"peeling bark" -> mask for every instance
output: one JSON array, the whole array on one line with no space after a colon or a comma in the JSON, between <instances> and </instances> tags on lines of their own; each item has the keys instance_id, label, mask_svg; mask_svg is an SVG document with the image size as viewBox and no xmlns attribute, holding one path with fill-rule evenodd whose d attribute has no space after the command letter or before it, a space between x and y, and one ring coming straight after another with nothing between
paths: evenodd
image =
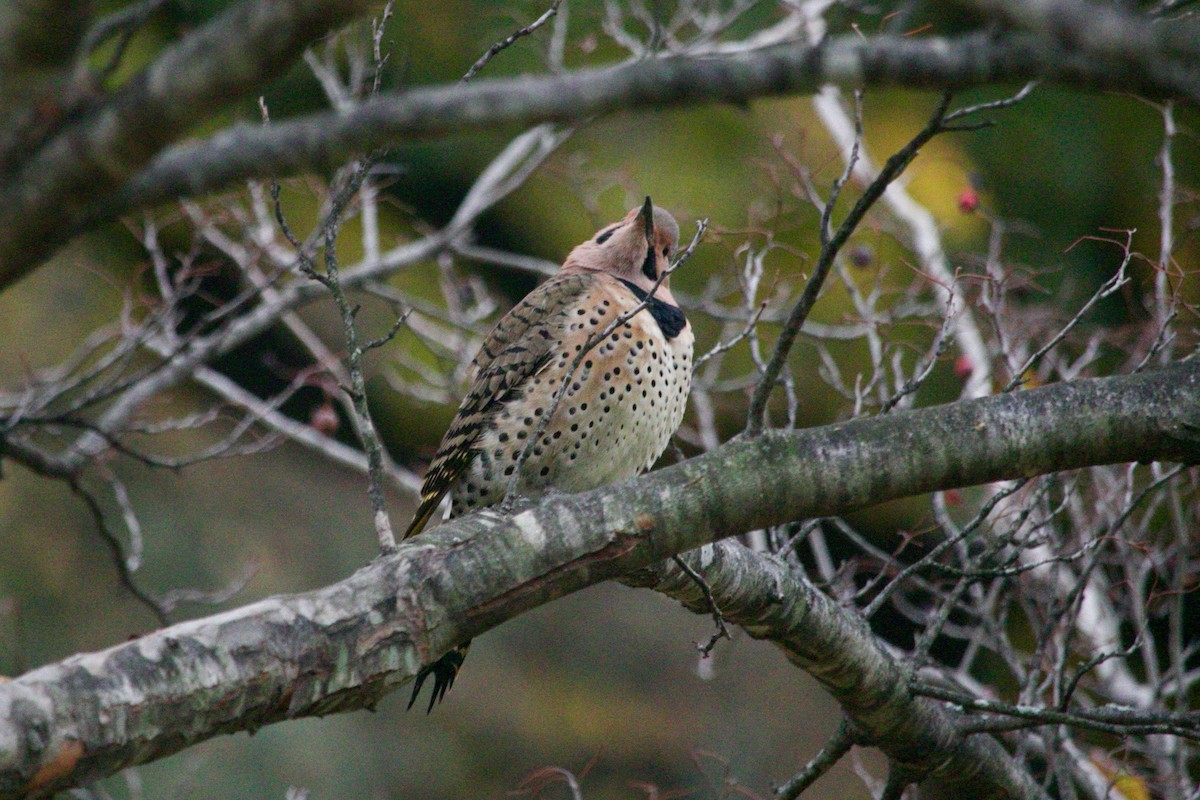
<instances>
[{"instance_id":1,"label":"peeling bark","mask_svg":"<svg viewBox=\"0 0 1200 800\"><path fill-rule=\"evenodd\" d=\"M166 755L221 733L249 730L280 720L370 707L442 652L528 609L591 584L653 565L667 557L751 528L849 511L906 495L1097 464L1159 460L1200 461L1200 360L1140 376L1088 380L804 431L770 431L623 484L579 495L547 497L507 519L491 510L454 520L416 538L337 584L313 592L267 599L217 616L183 623L97 653L73 656L0 685L0 798L39 796ZM930 775L998 797L1014 786L995 741L976 736L963 742L945 734L936 707L908 697L900 669L864 648L869 632L853 637L854 622L791 576L774 595L780 602L764 610L761 592L729 605L744 615L752 634L779 641L795 662L818 677L881 744L893 741L899 762L928 764L943 752L953 756ZM974 780L966 767L979 751Z\"/></svg>"},{"instance_id":2,"label":"peeling bark","mask_svg":"<svg viewBox=\"0 0 1200 800\"><path fill-rule=\"evenodd\" d=\"M870 742L921 783L922 797L1043 798L1047 795L991 736L963 737L955 714L939 703L915 696L908 690L908 672L880 644L861 617L816 590L800 572L772 556L755 553L736 542L723 541L685 555L689 565L705 579L726 621L737 623L753 637L774 642L793 663L810 674L827 689ZM710 605L695 581L669 559L623 580L630 585L650 588L676 599L698 614L710 614Z\"/></svg>"}]
</instances>

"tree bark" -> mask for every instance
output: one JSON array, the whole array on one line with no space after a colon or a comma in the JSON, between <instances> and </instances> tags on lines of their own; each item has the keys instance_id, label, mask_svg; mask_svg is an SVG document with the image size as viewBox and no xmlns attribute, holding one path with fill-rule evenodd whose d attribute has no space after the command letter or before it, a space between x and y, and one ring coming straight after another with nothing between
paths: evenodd
<instances>
[{"instance_id":1,"label":"tree bark","mask_svg":"<svg viewBox=\"0 0 1200 800\"><path fill-rule=\"evenodd\" d=\"M434 528L334 585L317 591L268 599L213 617L183 623L97 653L73 656L0 685L0 798L42 795L166 755L221 733L248 730L279 720L370 707L442 652L530 608L602 580L644 569L670 556L752 528L846 512L895 498L936 490L1100 464L1155 460L1200 461L1200 360L1141 375L1082 381L803 431L769 431L629 482L578 495L549 496L509 517L488 510ZM796 662L822 680L894 760L907 765L917 759L943 770L940 755L952 755L947 780L967 780L966 761L982 746L973 789L998 796L1015 785L997 744L947 738L937 728L946 712L905 697L901 671L869 649L869 631L810 592L793 576L786 576L779 610L751 608L763 595L747 595L745 619L753 634L780 641Z\"/></svg>"},{"instance_id":2,"label":"tree bark","mask_svg":"<svg viewBox=\"0 0 1200 800\"><path fill-rule=\"evenodd\" d=\"M484 81L384 94L349 111L329 112L266 126L237 125L201 142L170 146L203 116L252 91L283 68L322 29L347 20L367 6L366 0L340 0L336 4L296 0L284 11L271 4L244 3L168 50L140 77L44 144L16 174L0 181L0 290L30 271L71 237L130 211L179 197L230 188L244 180L331 169L353 154L447 132L556 120L578 120L627 109L660 108L717 102L746 103L754 98L811 92L828 83L849 87L888 86L944 90L1044 79L1080 88L1105 89L1200 103L1200 85L1189 68L1166 56L1152 59L1139 54L1153 20L1130 16L1124 38L1104 40L1104 59L1084 48L1060 46L1056 40L1028 33L970 34L954 38L850 35L830 38L815 47L791 43L749 52L648 59L620 66L538 77Z\"/></svg>"},{"instance_id":3,"label":"tree bark","mask_svg":"<svg viewBox=\"0 0 1200 800\"><path fill-rule=\"evenodd\" d=\"M112 194L165 147L187 133L190 128L236 100L261 90L267 81L283 73L312 41L369 8L368 0L281 0L272 3L240 2L168 48L144 70L104 100L92 98L86 109L79 109L32 152L24 154L17 168L0 176L0 290L35 267L58 246L68 241L65 235L87 210L106 207Z\"/></svg>"},{"instance_id":4,"label":"tree bark","mask_svg":"<svg viewBox=\"0 0 1200 800\"><path fill-rule=\"evenodd\" d=\"M844 713L865 735L866 743L879 747L930 798L1047 798L1044 792L992 736L964 736L956 714L943 705L912 694L909 688L909 671L886 651L861 617L819 592L799 570L770 555L756 553L736 542L725 540L684 555L690 567L704 579L725 620L739 625L755 638L771 641L783 650L788 659L819 681L841 705ZM712 608L696 582L669 559L624 579L627 584L647 587L681 601L690 610L706 616Z\"/></svg>"}]
</instances>

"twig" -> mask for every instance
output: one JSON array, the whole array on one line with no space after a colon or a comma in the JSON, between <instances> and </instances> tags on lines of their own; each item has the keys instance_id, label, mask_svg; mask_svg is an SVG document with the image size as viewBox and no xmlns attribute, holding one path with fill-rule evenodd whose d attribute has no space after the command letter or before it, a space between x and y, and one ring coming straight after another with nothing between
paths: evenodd
<instances>
[{"instance_id":1,"label":"twig","mask_svg":"<svg viewBox=\"0 0 1200 800\"><path fill-rule=\"evenodd\" d=\"M1112 705L1086 710L1065 711L1011 704L981 698L932 685L918 682L909 687L914 694L953 703L967 712L982 712L989 715L965 722L964 731L971 733L1011 730L1040 725L1064 725L1119 735L1165 733L1200 742L1200 712L1177 713L1148 711ZM1000 721L997 717L1006 717L1010 719Z\"/></svg>"},{"instance_id":2,"label":"twig","mask_svg":"<svg viewBox=\"0 0 1200 800\"><path fill-rule=\"evenodd\" d=\"M949 329L953 322L953 316L946 316L937 334L932 350L927 356L924 364L917 367L913 376L909 379L890 397L884 402L879 411L880 415L889 413L906 397L918 391L932 372L933 368L944 354L950 343L951 339Z\"/></svg>"},{"instance_id":3,"label":"twig","mask_svg":"<svg viewBox=\"0 0 1200 800\"><path fill-rule=\"evenodd\" d=\"M982 524L1001 501L1021 489L1030 479L1020 479L1013 482L990 498L982 507L971 522L966 525L956 535L941 542L928 553L916 562L906 567L894 577L862 611L863 618L869 619L876 613L907 577L915 573L927 565L935 562L940 555L971 534ZM881 573L880 579L887 573Z\"/></svg>"},{"instance_id":4,"label":"twig","mask_svg":"<svg viewBox=\"0 0 1200 800\"><path fill-rule=\"evenodd\" d=\"M374 68L371 91L369 95L373 96L378 93L382 83L383 71L390 54L383 51L382 44L384 33L387 23L393 15L394 7L394 0L388 0L377 18L373 18L371 22L372 34L372 48Z\"/></svg>"},{"instance_id":5,"label":"twig","mask_svg":"<svg viewBox=\"0 0 1200 800\"><path fill-rule=\"evenodd\" d=\"M1002 393L1009 393L1026 381L1025 373L1047 353L1053 349L1075 328L1090 309L1103 298L1107 297L1120 288L1128 281L1126 271L1133 255L1131 247L1134 230L1126 231L1127 240L1123 247L1125 255L1115 274L1103 284L1049 342L1030 355L1016 371L1008 384L1003 388Z\"/></svg>"},{"instance_id":6,"label":"twig","mask_svg":"<svg viewBox=\"0 0 1200 800\"><path fill-rule=\"evenodd\" d=\"M460 82L468 82L494 57L500 52L510 46L520 38L531 34L541 27L555 15L563 0L553 0L551 6L537 19L527 26L517 30L504 39L494 44L476 61L462 78Z\"/></svg>"},{"instance_id":7,"label":"twig","mask_svg":"<svg viewBox=\"0 0 1200 800\"><path fill-rule=\"evenodd\" d=\"M745 325L740 332L728 340L719 342L694 362L694 372L710 359L731 349L752 334L769 302L764 300L759 303L756 309L750 316Z\"/></svg>"},{"instance_id":8,"label":"twig","mask_svg":"<svg viewBox=\"0 0 1200 800\"><path fill-rule=\"evenodd\" d=\"M952 95L946 93L928 123L908 144L890 157L875 179L862 194L836 232L823 243L817 264L801 296L792 310L781 332L772 356L752 397L745 432L749 436L759 435L764 427L767 402L785 364L791 348L799 331L815 303L827 276L839 252L868 211L883 194L887 187L908 166L924 144L941 131ZM835 183L835 191L822 215L822 227L824 231L838 187Z\"/></svg>"},{"instance_id":9,"label":"twig","mask_svg":"<svg viewBox=\"0 0 1200 800\"><path fill-rule=\"evenodd\" d=\"M129 553L125 559L130 572L135 571L140 568L144 552L144 544L140 522L130 500L128 491L123 482L114 474L110 474L108 478L116 501L121 511L130 538Z\"/></svg>"},{"instance_id":10,"label":"twig","mask_svg":"<svg viewBox=\"0 0 1200 800\"><path fill-rule=\"evenodd\" d=\"M384 468L381 443L369 410L361 360L368 350L381 346L393 337L404 320L402 314L385 337L369 341L365 346L360 345L356 322L358 308L350 305L341 284L336 252L337 236L340 225L340 217L345 204L357 192L375 159L371 157L358 164L346 184L332 198L324 232L325 271L323 275L314 270L309 262L301 267L308 276L320 282L328 288L340 312L347 345L347 366L351 382L349 387L342 387L352 399L359 422L359 436L367 453L368 465L368 495L374 516L374 525L381 550L388 553L395 548L395 537L388 514L383 489Z\"/></svg>"},{"instance_id":11,"label":"twig","mask_svg":"<svg viewBox=\"0 0 1200 800\"><path fill-rule=\"evenodd\" d=\"M1038 85L1039 81L1031 81L1024 86L1015 94L1009 97L965 107L956 110L946 115L945 122L949 123L985 111L1006 109L1016 105L1025 99Z\"/></svg>"},{"instance_id":12,"label":"twig","mask_svg":"<svg viewBox=\"0 0 1200 800\"><path fill-rule=\"evenodd\" d=\"M325 286L330 292L339 310L347 343L347 369L351 385L342 387L351 398L358 421L358 434L366 453L368 466L368 497L372 508L374 525L381 550L388 553L395 548L395 537L387 510L383 487L385 472L382 444L370 414L362 368L362 356L369 351L391 340L407 315L401 315L386 336L370 341L364 346L359 343L356 319L358 308L350 305L342 286L336 251L337 236L344 207L360 188L370 169L380 156L374 154L356 164L345 183L333 194L323 228L325 273L320 273L314 267L308 249L291 231L282 210L279 185L272 181L271 192L276 220L285 236L296 250L301 273Z\"/></svg>"},{"instance_id":13,"label":"twig","mask_svg":"<svg viewBox=\"0 0 1200 800\"><path fill-rule=\"evenodd\" d=\"M225 602L241 592L258 571L258 567L252 560L245 563L240 573L232 579L223 587L213 590L202 590L190 588L184 588L171 590L164 593L161 598L162 605L169 611L173 610L183 603L190 603L204 605L217 605Z\"/></svg>"},{"instance_id":14,"label":"twig","mask_svg":"<svg viewBox=\"0 0 1200 800\"><path fill-rule=\"evenodd\" d=\"M218 371L205 367L199 367L193 376L196 382L214 392L227 401L242 407L257 420L291 440L311 449L332 461L369 474L369 467L366 456L358 450L318 431L309 425L295 420L279 411L276 403L265 401L245 389ZM415 493L421 484L419 477L393 463L389 463L387 473L393 488Z\"/></svg>"},{"instance_id":15,"label":"twig","mask_svg":"<svg viewBox=\"0 0 1200 800\"><path fill-rule=\"evenodd\" d=\"M1153 312L1159 331L1143 363L1149 361L1158 351L1162 353L1161 362L1165 364L1171 359L1171 339L1166 335L1178 311L1178 297L1176 292L1172 291L1170 278L1175 243L1174 234L1174 209L1176 191L1175 170L1172 153L1173 142L1178 130L1174 114L1174 101L1167 100L1162 109L1164 136L1158 159L1163 173L1159 196L1160 249L1155 278L1154 307Z\"/></svg>"},{"instance_id":16,"label":"twig","mask_svg":"<svg viewBox=\"0 0 1200 800\"><path fill-rule=\"evenodd\" d=\"M708 657L720 638L731 639L725 620L709 585L702 575L685 562L679 554L671 556L674 563L700 588L707 602L717 630L709 639L707 643L695 645L703 657Z\"/></svg>"},{"instance_id":17,"label":"twig","mask_svg":"<svg viewBox=\"0 0 1200 800\"><path fill-rule=\"evenodd\" d=\"M271 192L276 219L289 242L296 248L301 272L325 286L332 296L341 316L347 347L347 369L350 385L341 387L351 398L357 422L357 432L366 453L368 469L368 497L372 508L374 526L381 551L387 554L396 548L395 536L388 513L383 485L387 473L382 444L370 412L362 366L363 356L369 351L380 347L393 339L408 316L407 312L400 314L384 336L360 344L356 318L360 307L350 305L342 285L336 247L343 211L367 180L371 170L382 158L382 151L375 151L349 168L349 177L332 195L321 235L324 241L324 274L317 272L308 251L288 229L279 199L279 185L272 181ZM388 2L372 29L372 48L375 68L370 92L373 96L379 90L385 58L381 46L384 27L392 12L392 3ZM265 123L267 111L265 103L261 103Z\"/></svg>"},{"instance_id":18,"label":"twig","mask_svg":"<svg viewBox=\"0 0 1200 800\"><path fill-rule=\"evenodd\" d=\"M117 571L119 581L133 597L150 611L161 626L167 626L172 623L167 609L151 594L137 585L119 540L108 524L103 511L95 497L83 487L77 478L73 476L67 479L67 483L72 492L84 502L90 513L103 542L108 548Z\"/></svg>"},{"instance_id":19,"label":"twig","mask_svg":"<svg viewBox=\"0 0 1200 800\"><path fill-rule=\"evenodd\" d=\"M855 744L858 737L855 727L844 717L838 727L815 756L805 765L803 769L775 790L776 797L782 800L794 800L839 761Z\"/></svg>"},{"instance_id":20,"label":"twig","mask_svg":"<svg viewBox=\"0 0 1200 800\"><path fill-rule=\"evenodd\" d=\"M462 258L486 263L499 265L545 277L556 275L560 266L551 261L533 256L511 252L478 244L457 241L450 246L451 251Z\"/></svg>"}]
</instances>

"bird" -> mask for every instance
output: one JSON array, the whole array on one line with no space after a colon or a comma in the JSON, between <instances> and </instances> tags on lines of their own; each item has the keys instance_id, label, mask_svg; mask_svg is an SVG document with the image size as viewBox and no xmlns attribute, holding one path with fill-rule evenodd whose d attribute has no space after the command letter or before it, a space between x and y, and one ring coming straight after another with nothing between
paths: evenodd
<instances>
[{"instance_id":1,"label":"bird","mask_svg":"<svg viewBox=\"0 0 1200 800\"><path fill-rule=\"evenodd\" d=\"M571 250L558 272L527 295L504 316L486 338L470 367L471 383L425 475L417 509L403 539L421 533L447 493L451 496L450 518L503 502L511 485L520 496L535 498L548 492L577 493L633 477L653 466L683 420L691 383L694 336L689 321L669 289L669 267L678 245L679 229L676 219L646 196L645 202ZM408 707L412 707L427 677L434 678L427 714L452 686L469 648L469 641L419 671Z\"/></svg>"}]
</instances>

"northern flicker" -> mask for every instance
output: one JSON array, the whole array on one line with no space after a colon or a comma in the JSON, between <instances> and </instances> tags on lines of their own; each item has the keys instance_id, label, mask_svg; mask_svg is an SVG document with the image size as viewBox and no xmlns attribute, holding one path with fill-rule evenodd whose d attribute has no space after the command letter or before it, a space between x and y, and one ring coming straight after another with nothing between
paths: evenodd
<instances>
[{"instance_id":1,"label":"northern flicker","mask_svg":"<svg viewBox=\"0 0 1200 800\"><path fill-rule=\"evenodd\" d=\"M693 339L691 327L662 277L678 244L679 229L674 217L647 201L572 250L558 273L529 294L496 325L472 363L472 383L425 476L421 503L404 538L420 532L449 490L452 517L502 501L515 476L518 493L534 497L551 488L572 494L635 476L654 465L682 420L691 383ZM435 676L429 708L448 691L466 654L468 643L419 671L409 707L413 704L426 677ZM517 475L518 461L565 380L567 384L557 407ZM641 305L640 309L586 353L572 375L569 368L593 336Z\"/></svg>"}]
</instances>

